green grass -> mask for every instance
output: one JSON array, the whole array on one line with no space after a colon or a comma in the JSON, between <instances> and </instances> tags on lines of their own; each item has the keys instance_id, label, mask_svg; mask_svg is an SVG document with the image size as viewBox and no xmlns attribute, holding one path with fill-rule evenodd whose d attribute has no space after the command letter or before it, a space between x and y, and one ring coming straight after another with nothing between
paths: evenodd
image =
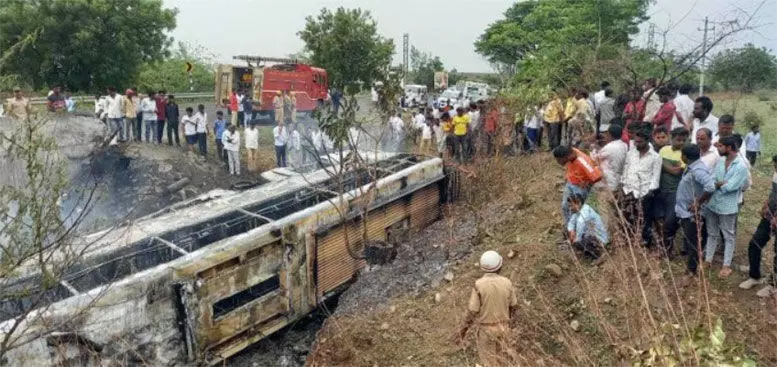
<instances>
[{"instance_id":1,"label":"green grass","mask_svg":"<svg viewBox=\"0 0 777 367\"><path fill-rule=\"evenodd\" d=\"M760 127L762 138L762 154L757 163L755 169L760 173L771 175L773 171L771 161L771 157L777 153L777 123L773 118L777 112L777 91L758 91L760 92L748 94L728 93L714 93L709 95L714 104L713 114L718 117L724 114L733 114L737 122L736 127L736 131L744 136L749 132L743 121L746 114L751 111L756 112L762 119L764 123Z\"/></svg>"}]
</instances>

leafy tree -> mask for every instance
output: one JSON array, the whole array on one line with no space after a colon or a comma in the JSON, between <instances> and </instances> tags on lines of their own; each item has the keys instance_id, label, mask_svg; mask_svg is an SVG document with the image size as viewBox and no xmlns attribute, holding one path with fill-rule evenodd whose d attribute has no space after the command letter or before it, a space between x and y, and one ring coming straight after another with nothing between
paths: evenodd
<instances>
[{"instance_id":1,"label":"leafy tree","mask_svg":"<svg viewBox=\"0 0 777 367\"><path fill-rule=\"evenodd\" d=\"M431 91L434 87L434 73L440 71L444 71L444 66L439 57L426 53L422 52L415 47L411 47L410 54L410 80L411 80L418 84L425 85Z\"/></svg>"},{"instance_id":2,"label":"leafy tree","mask_svg":"<svg viewBox=\"0 0 777 367\"><path fill-rule=\"evenodd\" d=\"M487 58L501 73L522 71L522 78L538 83L561 86L570 81L574 83L587 82L584 73L585 65L592 61L615 60L628 48L630 37L638 32L638 26L646 17L649 0L611 0L589 1L561 0L529 0L515 3L505 14L505 18L489 26L475 43L476 51Z\"/></svg>"},{"instance_id":3,"label":"leafy tree","mask_svg":"<svg viewBox=\"0 0 777 367\"><path fill-rule=\"evenodd\" d=\"M305 50L311 53L310 61L315 65L325 68L329 76L330 84L339 89L349 91L358 91L361 83L369 86L389 66L394 48L393 40L384 38L377 33L377 24L372 18L369 11L339 7L333 12L324 7L316 17L310 16L306 17L306 26L298 34L305 44Z\"/></svg>"},{"instance_id":4,"label":"leafy tree","mask_svg":"<svg viewBox=\"0 0 777 367\"><path fill-rule=\"evenodd\" d=\"M709 72L714 82L720 85L725 89L735 89L750 92L758 88L772 88L777 86L777 57L765 48L759 48L750 43L741 48L725 50L719 53L713 58L709 68Z\"/></svg>"},{"instance_id":5,"label":"leafy tree","mask_svg":"<svg viewBox=\"0 0 777 367\"><path fill-rule=\"evenodd\" d=\"M141 67L136 84L141 91L152 90L163 90L177 92L190 91L189 75L186 71L186 62L193 64L192 77L192 83L193 91L202 92L213 92L215 81L214 77L215 57L200 46L194 47L179 41L178 48L171 57L160 61L146 63Z\"/></svg>"},{"instance_id":6,"label":"leafy tree","mask_svg":"<svg viewBox=\"0 0 777 367\"><path fill-rule=\"evenodd\" d=\"M0 4L0 49L6 49L32 34L36 34L34 45L18 50L15 57L3 66L0 74L16 74L32 88L39 89L55 84L62 84L73 90L100 90L109 85L124 86L135 78L142 63L163 59L171 39L164 33L174 28L177 10L163 8L161 0L2 0Z\"/></svg>"}]
</instances>

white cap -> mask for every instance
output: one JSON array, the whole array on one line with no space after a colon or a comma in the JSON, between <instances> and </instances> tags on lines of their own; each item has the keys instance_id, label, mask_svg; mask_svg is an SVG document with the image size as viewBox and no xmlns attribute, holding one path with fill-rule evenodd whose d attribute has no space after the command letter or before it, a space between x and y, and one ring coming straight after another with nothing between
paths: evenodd
<instances>
[{"instance_id":1,"label":"white cap","mask_svg":"<svg viewBox=\"0 0 777 367\"><path fill-rule=\"evenodd\" d=\"M481 255L480 262L480 266L482 271L489 272L496 272L501 268L502 264L502 258L500 254L495 251L486 251Z\"/></svg>"}]
</instances>

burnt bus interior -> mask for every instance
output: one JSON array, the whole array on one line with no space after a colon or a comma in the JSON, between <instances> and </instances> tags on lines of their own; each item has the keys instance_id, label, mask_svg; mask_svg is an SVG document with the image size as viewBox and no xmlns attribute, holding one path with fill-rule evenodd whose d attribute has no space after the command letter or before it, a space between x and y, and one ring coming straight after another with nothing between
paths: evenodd
<instances>
[{"instance_id":1,"label":"burnt bus interior","mask_svg":"<svg viewBox=\"0 0 777 367\"><path fill-rule=\"evenodd\" d=\"M174 260L184 255L204 248L219 241L248 231L336 197L336 193L344 193L414 165L419 161L418 157L408 154L400 154L378 162L369 168L370 172L363 169L346 173L343 180L331 178L312 186L245 206L206 220L173 229L167 232L140 240L112 251L83 259L68 265L57 281L48 280L37 274L8 281L3 286L6 291L0 297L0 321L23 315L35 308L40 308L101 286L118 281L131 275ZM277 275L213 305L213 316L226 314L243 303L240 299L253 299L278 288L279 280Z\"/></svg>"}]
</instances>

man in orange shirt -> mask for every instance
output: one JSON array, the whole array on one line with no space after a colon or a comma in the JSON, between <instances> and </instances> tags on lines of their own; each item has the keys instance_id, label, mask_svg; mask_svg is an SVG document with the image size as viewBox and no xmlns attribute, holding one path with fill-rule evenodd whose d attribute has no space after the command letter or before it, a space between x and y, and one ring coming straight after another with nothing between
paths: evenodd
<instances>
[{"instance_id":1,"label":"man in orange shirt","mask_svg":"<svg viewBox=\"0 0 777 367\"><path fill-rule=\"evenodd\" d=\"M498 106L489 104L488 108L489 110L485 117L485 122L483 128L484 134L485 132L487 156L491 156L494 152L494 141L496 133L497 127L500 117L500 112Z\"/></svg>"},{"instance_id":2,"label":"man in orange shirt","mask_svg":"<svg viewBox=\"0 0 777 367\"><path fill-rule=\"evenodd\" d=\"M578 149L563 145L557 147L553 150L553 154L558 163L565 167L567 181L564 190L561 207L564 220L564 225L566 225L571 214L567 201L572 194L580 194L585 199L589 193L592 186L602 178L602 171L593 161L588 155Z\"/></svg>"}]
</instances>

